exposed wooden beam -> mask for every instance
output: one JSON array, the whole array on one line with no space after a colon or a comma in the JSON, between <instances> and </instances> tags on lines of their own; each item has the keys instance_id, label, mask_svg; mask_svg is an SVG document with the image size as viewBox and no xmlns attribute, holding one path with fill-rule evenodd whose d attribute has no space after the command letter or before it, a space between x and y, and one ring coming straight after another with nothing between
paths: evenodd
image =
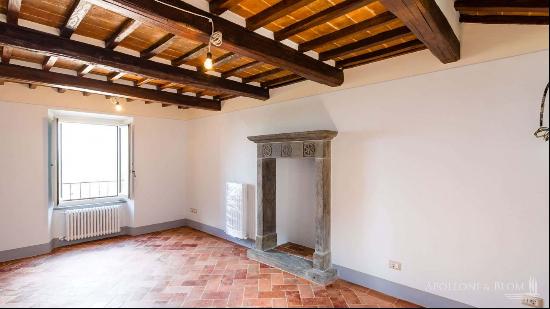
<instances>
[{"instance_id":1,"label":"exposed wooden beam","mask_svg":"<svg viewBox=\"0 0 550 309\"><path fill-rule=\"evenodd\" d=\"M190 51L179 57L175 59L171 62L173 66L180 66L184 64L188 61L192 59L198 58L201 54L205 54L208 47L208 45L206 44L200 44L200 45Z\"/></svg>"},{"instance_id":2,"label":"exposed wooden beam","mask_svg":"<svg viewBox=\"0 0 550 309\"><path fill-rule=\"evenodd\" d=\"M114 49L115 48L141 25L141 22L131 19L127 19L122 25L113 35L113 36L108 39L105 44L106 48L110 49Z\"/></svg>"},{"instance_id":3,"label":"exposed wooden beam","mask_svg":"<svg viewBox=\"0 0 550 309\"><path fill-rule=\"evenodd\" d=\"M54 56L47 56L44 61L42 65L43 70L48 71L50 71L53 66L54 66L58 59L58 57Z\"/></svg>"},{"instance_id":4,"label":"exposed wooden beam","mask_svg":"<svg viewBox=\"0 0 550 309\"><path fill-rule=\"evenodd\" d=\"M211 0L209 4L210 10L210 12L214 14L219 15L242 2L244 0Z\"/></svg>"},{"instance_id":5,"label":"exposed wooden beam","mask_svg":"<svg viewBox=\"0 0 550 309\"><path fill-rule=\"evenodd\" d=\"M351 53L360 51L395 40L411 35L410 30L405 26L394 29L360 40L356 42L323 52L319 54L319 59L323 60L323 61L340 57Z\"/></svg>"},{"instance_id":6,"label":"exposed wooden beam","mask_svg":"<svg viewBox=\"0 0 550 309\"><path fill-rule=\"evenodd\" d=\"M154 80L150 78L144 78L134 83L135 85L135 86L139 87L149 83Z\"/></svg>"},{"instance_id":7,"label":"exposed wooden beam","mask_svg":"<svg viewBox=\"0 0 550 309\"><path fill-rule=\"evenodd\" d=\"M158 86L158 89L162 91L163 90L169 89L171 88L180 87L180 86L174 83L168 83L160 86Z\"/></svg>"},{"instance_id":8,"label":"exposed wooden beam","mask_svg":"<svg viewBox=\"0 0 550 309\"><path fill-rule=\"evenodd\" d=\"M33 84L28 84L28 88L31 89L37 89L37 85Z\"/></svg>"},{"instance_id":9,"label":"exposed wooden beam","mask_svg":"<svg viewBox=\"0 0 550 309\"><path fill-rule=\"evenodd\" d=\"M285 28L274 33L275 39L279 41L283 40L309 29L325 23L339 17L377 1L375 0L347 0L322 11L307 18L297 22Z\"/></svg>"},{"instance_id":10,"label":"exposed wooden beam","mask_svg":"<svg viewBox=\"0 0 550 309\"><path fill-rule=\"evenodd\" d=\"M56 92L61 93L65 93L66 91L66 89L64 88L54 88Z\"/></svg>"},{"instance_id":11,"label":"exposed wooden beam","mask_svg":"<svg viewBox=\"0 0 550 309\"><path fill-rule=\"evenodd\" d=\"M460 18L460 22L467 23L495 24L508 24L531 25L549 25L549 16L535 16L501 15L469 15L461 14Z\"/></svg>"},{"instance_id":12,"label":"exposed wooden beam","mask_svg":"<svg viewBox=\"0 0 550 309\"><path fill-rule=\"evenodd\" d=\"M214 99L216 100L223 101L235 98L235 96L229 95L218 95L220 96L215 96Z\"/></svg>"},{"instance_id":13,"label":"exposed wooden beam","mask_svg":"<svg viewBox=\"0 0 550 309\"><path fill-rule=\"evenodd\" d=\"M91 93L83 91L82 94L83 96L88 97L86 96L91 96Z\"/></svg>"},{"instance_id":14,"label":"exposed wooden beam","mask_svg":"<svg viewBox=\"0 0 550 309\"><path fill-rule=\"evenodd\" d=\"M3 46L1 56L0 54L1 63L9 64L10 63L13 50L10 46Z\"/></svg>"},{"instance_id":15,"label":"exposed wooden beam","mask_svg":"<svg viewBox=\"0 0 550 309\"><path fill-rule=\"evenodd\" d=\"M246 25L248 29L253 31L262 27L303 7L315 1L316 0L282 0L274 5L262 11L261 12L246 19Z\"/></svg>"},{"instance_id":16,"label":"exposed wooden beam","mask_svg":"<svg viewBox=\"0 0 550 309\"><path fill-rule=\"evenodd\" d=\"M381 27L392 22L396 20L396 17L390 12L385 12L381 14L374 17L342 29L320 37L304 43L300 44L298 50L304 52L318 48L324 45L344 38L355 34L368 31L375 28Z\"/></svg>"},{"instance_id":17,"label":"exposed wooden beam","mask_svg":"<svg viewBox=\"0 0 550 309\"><path fill-rule=\"evenodd\" d=\"M114 72L110 74L109 74L107 78L109 82L113 82L120 79L121 78L127 74L124 72Z\"/></svg>"},{"instance_id":18,"label":"exposed wooden beam","mask_svg":"<svg viewBox=\"0 0 550 309\"><path fill-rule=\"evenodd\" d=\"M70 10L70 14L69 16L60 30L60 36L66 38L70 38L71 36L76 30L93 5L85 0L76 0Z\"/></svg>"},{"instance_id":19,"label":"exposed wooden beam","mask_svg":"<svg viewBox=\"0 0 550 309\"><path fill-rule=\"evenodd\" d=\"M8 23L17 25L20 13L21 5L22 0L8 0L7 11L6 15L6 20Z\"/></svg>"},{"instance_id":20,"label":"exposed wooden beam","mask_svg":"<svg viewBox=\"0 0 550 309\"><path fill-rule=\"evenodd\" d=\"M300 82L307 80L295 74L291 74L291 75L284 76L276 79L270 80L266 82L262 83L262 87L269 88L271 89L278 88L286 86Z\"/></svg>"},{"instance_id":21,"label":"exposed wooden beam","mask_svg":"<svg viewBox=\"0 0 550 309\"><path fill-rule=\"evenodd\" d=\"M425 45L421 41L417 40L413 40L407 42L392 46L392 47L382 49L372 52L338 61L335 66L343 68L349 68L369 63L386 59L407 53L418 51L426 49Z\"/></svg>"},{"instance_id":22,"label":"exposed wooden beam","mask_svg":"<svg viewBox=\"0 0 550 309\"><path fill-rule=\"evenodd\" d=\"M546 0L457 0L454 4L456 10L463 12L463 11L494 13L502 12L525 13L549 13L549 2Z\"/></svg>"},{"instance_id":23,"label":"exposed wooden beam","mask_svg":"<svg viewBox=\"0 0 550 309\"><path fill-rule=\"evenodd\" d=\"M164 0L165 2L178 8L206 16L212 19L218 31L222 32L224 38L223 49L240 55L291 71L308 79L331 86L340 86L344 81L343 71L305 55L292 48L244 28L234 23L199 9L187 3L177 0ZM184 38L208 44L212 28L209 21L196 15L178 10L152 0L88 0L91 2L106 9L155 27ZM365 0L353 0L353 2L361 2Z\"/></svg>"},{"instance_id":24,"label":"exposed wooden beam","mask_svg":"<svg viewBox=\"0 0 550 309\"><path fill-rule=\"evenodd\" d=\"M59 56L81 61L87 64L100 66L111 71L121 71L149 78L168 81L214 91L218 91L239 96L245 96L264 100L269 98L269 92L259 87L244 84L230 80L168 65L135 57L122 53L63 38L24 27L0 23L0 43L48 55Z\"/></svg>"},{"instance_id":25,"label":"exposed wooden beam","mask_svg":"<svg viewBox=\"0 0 550 309\"><path fill-rule=\"evenodd\" d=\"M460 42L453 30L447 19L435 1L436 0L379 0L383 5L400 19L428 48L438 59L444 63L450 63L460 60Z\"/></svg>"},{"instance_id":26,"label":"exposed wooden beam","mask_svg":"<svg viewBox=\"0 0 550 309\"><path fill-rule=\"evenodd\" d=\"M260 64L260 62L258 61L253 61L238 67L222 73L222 78L227 78L245 70Z\"/></svg>"},{"instance_id":27,"label":"exposed wooden beam","mask_svg":"<svg viewBox=\"0 0 550 309\"><path fill-rule=\"evenodd\" d=\"M29 83L66 90L84 91L103 95L137 99L150 100L168 104L219 111L222 108L219 102L202 98L197 98L193 96L184 96L171 93L113 83L87 78L38 70L26 67L4 64L0 64L0 78L10 81L15 82L28 84Z\"/></svg>"},{"instance_id":28,"label":"exposed wooden beam","mask_svg":"<svg viewBox=\"0 0 550 309\"><path fill-rule=\"evenodd\" d=\"M158 41L143 51L141 53L141 58L146 59L150 59L156 56L164 51L170 47L174 42L176 38L175 35L171 34L167 34L162 38Z\"/></svg>"},{"instance_id":29,"label":"exposed wooden beam","mask_svg":"<svg viewBox=\"0 0 550 309\"><path fill-rule=\"evenodd\" d=\"M90 73L95 67L95 65L89 64L82 66L81 68L77 73L78 76L82 77Z\"/></svg>"},{"instance_id":30,"label":"exposed wooden beam","mask_svg":"<svg viewBox=\"0 0 550 309\"><path fill-rule=\"evenodd\" d=\"M237 54L230 52L229 52L216 59L215 58L214 64L213 62L214 67L219 67L230 62L239 57Z\"/></svg>"},{"instance_id":31,"label":"exposed wooden beam","mask_svg":"<svg viewBox=\"0 0 550 309\"><path fill-rule=\"evenodd\" d=\"M262 79L279 73L284 71L285 70L280 68L276 68L274 69L273 69L260 73L242 79L243 83L248 83Z\"/></svg>"}]
</instances>

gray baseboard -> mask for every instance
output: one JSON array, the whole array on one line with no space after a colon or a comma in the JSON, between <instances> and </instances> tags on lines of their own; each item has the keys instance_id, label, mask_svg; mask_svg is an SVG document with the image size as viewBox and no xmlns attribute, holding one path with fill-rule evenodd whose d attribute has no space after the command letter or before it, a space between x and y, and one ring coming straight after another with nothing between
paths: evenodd
<instances>
[{"instance_id":1,"label":"gray baseboard","mask_svg":"<svg viewBox=\"0 0 550 309\"><path fill-rule=\"evenodd\" d=\"M430 293L390 281L338 265L333 265L338 271L339 277L342 279L394 297L428 308L475 308L469 305L446 298Z\"/></svg>"},{"instance_id":2,"label":"gray baseboard","mask_svg":"<svg viewBox=\"0 0 550 309\"><path fill-rule=\"evenodd\" d=\"M186 226L220 238L227 240L245 247L250 249L254 247L255 241L251 239L240 239L227 235L224 230L211 226L191 220L185 219L186 223L185 227Z\"/></svg>"},{"instance_id":3,"label":"gray baseboard","mask_svg":"<svg viewBox=\"0 0 550 309\"><path fill-rule=\"evenodd\" d=\"M0 263L15 260L36 256L47 254L51 252L53 248L53 242L49 242L43 244L14 249L2 251L0 251Z\"/></svg>"},{"instance_id":4,"label":"gray baseboard","mask_svg":"<svg viewBox=\"0 0 550 309\"><path fill-rule=\"evenodd\" d=\"M191 220L187 219L173 221L141 227L123 227L121 233L94 238L68 242L57 239L55 239L48 243L16 249L4 251L0 251L0 262L8 261L26 258L50 253L55 248L77 244L92 241L126 235L135 236L183 227L189 227L226 240L250 249L254 247L254 240L249 239L245 240L235 238L228 235L221 229ZM474 308L472 306L407 286L370 275L338 265L334 265L338 272L339 278L397 298L401 299L429 308Z\"/></svg>"},{"instance_id":5,"label":"gray baseboard","mask_svg":"<svg viewBox=\"0 0 550 309\"><path fill-rule=\"evenodd\" d=\"M151 233L163 231L177 228L186 227L187 222L185 218L178 220L151 225L139 227L127 227L127 235L133 236L137 236Z\"/></svg>"}]
</instances>

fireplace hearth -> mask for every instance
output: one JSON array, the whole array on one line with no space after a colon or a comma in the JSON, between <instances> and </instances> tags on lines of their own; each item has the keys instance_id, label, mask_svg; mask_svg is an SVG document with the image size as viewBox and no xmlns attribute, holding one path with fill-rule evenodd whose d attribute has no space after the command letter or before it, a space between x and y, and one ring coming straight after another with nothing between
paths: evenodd
<instances>
[{"instance_id":1,"label":"fireplace hearth","mask_svg":"<svg viewBox=\"0 0 550 309\"><path fill-rule=\"evenodd\" d=\"M331 208L331 141L339 134L334 131L309 131L247 137L257 144L257 171L258 175L257 194L257 231L255 248L248 251L248 257L265 264L282 269L293 274L322 285L331 284L336 278L338 272L332 267L331 256L330 232ZM316 213L315 224L315 247L312 257L294 253L299 248L289 245L277 246L276 220L276 163L278 158L308 159L315 160Z\"/></svg>"}]
</instances>

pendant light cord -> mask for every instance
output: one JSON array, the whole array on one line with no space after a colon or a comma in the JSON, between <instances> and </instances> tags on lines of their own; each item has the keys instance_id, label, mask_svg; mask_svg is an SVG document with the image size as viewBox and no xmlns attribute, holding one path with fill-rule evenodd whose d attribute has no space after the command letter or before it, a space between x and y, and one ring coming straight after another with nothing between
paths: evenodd
<instances>
[{"instance_id":1,"label":"pendant light cord","mask_svg":"<svg viewBox=\"0 0 550 309\"><path fill-rule=\"evenodd\" d=\"M547 84L543 96L540 109L540 117L539 128L535 133L536 138L541 138L548 142L550 137L549 134L549 128L544 126L544 120L545 104L546 100L549 90L549 84Z\"/></svg>"},{"instance_id":2,"label":"pendant light cord","mask_svg":"<svg viewBox=\"0 0 550 309\"><path fill-rule=\"evenodd\" d=\"M213 44L217 47L221 46L222 42L222 35L220 32L216 32L214 23L213 19L207 16L181 8L175 5L170 4L160 0L154 0L154 2L156 2L166 6L177 10L183 12L208 20L211 25L211 32L210 37L208 43L208 51L210 54L211 50L211 45Z\"/></svg>"}]
</instances>

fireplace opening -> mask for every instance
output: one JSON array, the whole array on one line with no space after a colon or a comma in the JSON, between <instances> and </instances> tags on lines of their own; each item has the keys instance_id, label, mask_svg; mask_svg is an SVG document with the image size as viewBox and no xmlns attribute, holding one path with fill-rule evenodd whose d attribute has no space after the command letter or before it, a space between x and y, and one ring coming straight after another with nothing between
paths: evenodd
<instances>
[{"instance_id":1,"label":"fireplace opening","mask_svg":"<svg viewBox=\"0 0 550 309\"><path fill-rule=\"evenodd\" d=\"M283 158L278 160L277 165L277 185L276 199L277 209L276 218L277 224L276 228L277 236L277 250L298 256L306 257L311 261L315 246L315 162L312 160L299 160Z\"/></svg>"}]
</instances>

